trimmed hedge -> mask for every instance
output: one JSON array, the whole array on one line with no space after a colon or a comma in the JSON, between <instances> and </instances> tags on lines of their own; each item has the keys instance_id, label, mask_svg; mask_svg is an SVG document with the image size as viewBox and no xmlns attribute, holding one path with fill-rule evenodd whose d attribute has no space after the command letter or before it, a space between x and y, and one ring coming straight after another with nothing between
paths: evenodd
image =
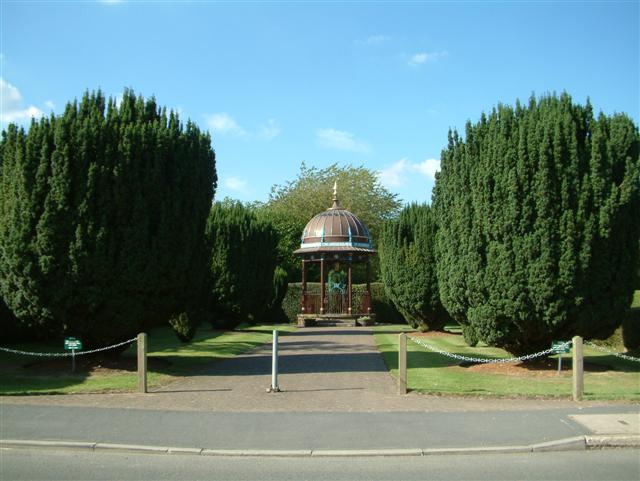
<instances>
[{"instance_id":1,"label":"trimmed hedge","mask_svg":"<svg viewBox=\"0 0 640 481\"><path fill-rule=\"evenodd\" d=\"M634 308L627 311L622 323L622 338L624 346L627 350L633 350L640 349L640 308Z\"/></svg>"},{"instance_id":2,"label":"trimmed hedge","mask_svg":"<svg viewBox=\"0 0 640 481\"><path fill-rule=\"evenodd\" d=\"M376 316L376 321L384 323L402 323L406 322L405 320L385 293L384 285L379 282L371 282L372 304L372 309ZM302 293L302 283L289 283L287 291L282 303L282 308L289 322L294 323L297 321L297 316L300 312L300 301ZM361 295L366 289L366 284L354 284L352 289L353 297L353 306L357 313ZM307 285L308 290L320 290L320 283L309 282Z\"/></svg>"}]
</instances>

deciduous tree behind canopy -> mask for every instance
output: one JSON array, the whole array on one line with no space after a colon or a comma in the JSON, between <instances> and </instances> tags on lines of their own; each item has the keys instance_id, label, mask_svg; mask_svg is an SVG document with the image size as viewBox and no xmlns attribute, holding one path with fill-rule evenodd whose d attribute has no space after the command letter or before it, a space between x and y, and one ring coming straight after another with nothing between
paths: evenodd
<instances>
[{"instance_id":1,"label":"deciduous tree behind canopy","mask_svg":"<svg viewBox=\"0 0 640 481\"><path fill-rule=\"evenodd\" d=\"M401 205L397 197L380 184L375 172L364 167L342 166L335 164L323 169L308 167L303 163L296 179L285 184L273 186L269 200L260 210L276 226L281 238L278 248L283 267L289 273L291 281L298 281L300 273L299 260L291 253L299 247L303 229L308 221L314 216L330 207L334 182L338 182L338 196L343 207L358 216L367 225L376 246L383 222L397 215Z\"/></svg>"},{"instance_id":2,"label":"deciduous tree behind canopy","mask_svg":"<svg viewBox=\"0 0 640 481\"><path fill-rule=\"evenodd\" d=\"M385 222L383 228L379 246L379 253L382 278L387 294L404 317L414 327L419 327L424 330L436 330L442 328L450 318L440 302L436 272L435 251L435 237L437 229L434 213L429 205L424 204L420 205L414 203L405 207L400 213L399 217Z\"/></svg>"},{"instance_id":3,"label":"deciduous tree behind canopy","mask_svg":"<svg viewBox=\"0 0 640 481\"><path fill-rule=\"evenodd\" d=\"M200 131L194 123L181 124L176 114L159 107L153 98L145 100L126 89L118 107L114 99L105 100L101 92L85 94L81 101L68 104L63 114L33 121L27 133L15 125L8 126L0 145L0 293L21 322L45 334L72 334L82 336L87 344L102 344L136 333L143 322L165 320L173 313L185 311L197 302L193 295L206 278L206 253L204 247L204 230L216 183L215 160L209 135Z\"/></svg>"},{"instance_id":4,"label":"deciduous tree behind canopy","mask_svg":"<svg viewBox=\"0 0 640 481\"><path fill-rule=\"evenodd\" d=\"M515 108L501 105L474 125L468 122L464 140L456 132L450 133L448 146L442 153L442 171L438 174L434 193L439 229L437 236L438 277L443 305L462 324L466 339L472 343L480 340L491 345L502 346L515 353L531 352L549 347L551 339L568 339L575 334L594 339L607 337L621 322L632 296L638 259L638 238L640 231L640 174L638 129L625 114L593 116L591 105L575 105L568 94L531 99L527 106L517 104Z\"/></svg>"}]
</instances>

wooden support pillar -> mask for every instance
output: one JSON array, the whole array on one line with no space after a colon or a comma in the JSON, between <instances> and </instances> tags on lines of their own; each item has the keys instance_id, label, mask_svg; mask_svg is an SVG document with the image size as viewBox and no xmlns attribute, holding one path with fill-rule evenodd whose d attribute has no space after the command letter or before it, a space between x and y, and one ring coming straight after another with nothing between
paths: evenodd
<instances>
[{"instance_id":1,"label":"wooden support pillar","mask_svg":"<svg viewBox=\"0 0 640 481\"><path fill-rule=\"evenodd\" d=\"M324 314L325 310L325 274L324 269L325 265L324 256L322 256L320 262L320 267L321 289L320 310L320 314Z\"/></svg>"},{"instance_id":2,"label":"wooden support pillar","mask_svg":"<svg viewBox=\"0 0 640 481\"><path fill-rule=\"evenodd\" d=\"M349 259L348 264L348 314L351 315L352 313L352 261L353 260Z\"/></svg>"}]
</instances>

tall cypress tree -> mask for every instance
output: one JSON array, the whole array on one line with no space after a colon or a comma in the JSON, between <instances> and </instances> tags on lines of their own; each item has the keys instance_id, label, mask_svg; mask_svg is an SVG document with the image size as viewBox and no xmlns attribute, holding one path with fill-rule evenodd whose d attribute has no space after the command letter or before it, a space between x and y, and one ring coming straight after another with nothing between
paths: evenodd
<instances>
[{"instance_id":1,"label":"tall cypress tree","mask_svg":"<svg viewBox=\"0 0 640 481\"><path fill-rule=\"evenodd\" d=\"M386 221L383 227L379 248L381 273L386 293L407 321L414 327L419 327L424 330L434 330L442 328L450 318L440 302L435 261L435 235L437 230L434 213L429 205L410 204L404 208L397 219Z\"/></svg>"},{"instance_id":2,"label":"tall cypress tree","mask_svg":"<svg viewBox=\"0 0 640 481\"><path fill-rule=\"evenodd\" d=\"M279 240L278 234L270 222L258 217L249 209L238 202L216 203L212 207L207 224L206 235L207 243L211 250L210 265L210 280L212 288L212 303L211 310L214 315L214 321L234 323L261 320L271 307L275 296L284 294L275 292L273 281L284 276L284 272L276 272L278 261L277 247Z\"/></svg>"},{"instance_id":3,"label":"tall cypress tree","mask_svg":"<svg viewBox=\"0 0 640 481\"><path fill-rule=\"evenodd\" d=\"M475 124L467 123L464 140L456 132L450 133L448 146L442 153L442 171L438 174L433 196L439 227L436 244L438 275L443 305L462 324L465 336L471 344L479 340L520 353L546 348L552 339L566 339L576 334L589 338L605 338L619 325L631 299L638 262L638 239L640 232L640 171L638 130L627 115L593 116L591 105L575 105L568 94L530 99L527 106L499 106Z\"/></svg>"},{"instance_id":4,"label":"tall cypress tree","mask_svg":"<svg viewBox=\"0 0 640 481\"><path fill-rule=\"evenodd\" d=\"M80 102L69 103L62 115L33 121L27 133L13 124L4 132L0 147L2 170L0 181L0 292L19 320L42 334L73 334L82 336L88 344L104 343L133 334L146 322L166 319L173 313L188 310L197 303L194 294L206 278L206 256L203 233L216 182L215 159L209 135L190 122L183 126L175 113L158 107L154 99L145 99L126 89L119 107L113 99L106 100L101 92L86 93Z\"/></svg>"}]
</instances>

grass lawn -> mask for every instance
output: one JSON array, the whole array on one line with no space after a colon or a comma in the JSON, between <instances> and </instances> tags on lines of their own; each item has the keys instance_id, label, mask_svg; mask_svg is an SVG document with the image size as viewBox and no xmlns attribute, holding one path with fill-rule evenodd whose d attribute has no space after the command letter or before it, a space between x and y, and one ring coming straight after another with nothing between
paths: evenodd
<instances>
[{"instance_id":1,"label":"grass lawn","mask_svg":"<svg viewBox=\"0 0 640 481\"><path fill-rule=\"evenodd\" d=\"M431 352L408 339L408 389L416 391L435 394L480 396L570 397L572 392L572 370L563 370L559 376L555 368L558 362L553 362L550 366L538 365L530 369L512 368L507 367L494 370L489 366L461 367L456 360ZM584 346L585 359L584 400L610 400L617 399L640 400L640 363L622 359ZM422 341L441 350L472 357L503 358L511 357L506 351L481 345L472 349L467 346L460 334L434 337L421 337ZM406 326L377 326L374 331L374 337L392 375L397 376L397 346L399 333L411 331L410 327ZM563 356L563 367L570 367L570 353Z\"/></svg>"},{"instance_id":2,"label":"grass lawn","mask_svg":"<svg viewBox=\"0 0 640 481\"><path fill-rule=\"evenodd\" d=\"M134 391L137 386L136 359L136 342L111 365L105 358L105 366L96 365L95 359L77 357L78 368L76 373L71 373L71 358L66 358L39 363L42 358L28 357L0 352L0 394L11 395ZM273 328L283 332L294 331L295 327L287 325L276 326L265 325L239 328L234 331L215 331L207 327L200 329L192 341L185 344L180 342L169 326L150 330L148 338L148 384L151 389L218 360L235 356L268 342L271 338ZM20 350L39 352L63 352L59 344L43 343L25 343L9 347Z\"/></svg>"}]
</instances>

